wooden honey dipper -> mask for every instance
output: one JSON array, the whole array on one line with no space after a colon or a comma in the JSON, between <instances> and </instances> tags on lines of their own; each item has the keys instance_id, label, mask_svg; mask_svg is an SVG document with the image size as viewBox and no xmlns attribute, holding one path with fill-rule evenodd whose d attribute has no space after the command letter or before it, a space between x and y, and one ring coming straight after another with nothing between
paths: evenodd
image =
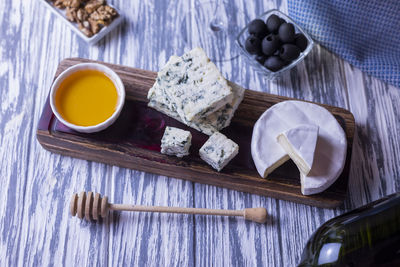
<instances>
[{"instance_id":1,"label":"wooden honey dipper","mask_svg":"<svg viewBox=\"0 0 400 267\"><path fill-rule=\"evenodd\" d=\"M76 216L81 219L85 218L87 220L98 220L100 217L105 218L108 214L108 210L127 211L154 212L176 213L212 215L233 216L243 216L245 219L260 223L265 223L267 219L267 213L266 209L261 207L257 208L247 208L243 210L228 210L216 209L194 208L169 207L161 206L146 206L138 205L116 204L108 203L108 196L101 197L100 193L87 192L82 192L78 195L76 192L72 197L70 205L70 212L72 216L78 215Z\"/></svg>"}]
</instances>

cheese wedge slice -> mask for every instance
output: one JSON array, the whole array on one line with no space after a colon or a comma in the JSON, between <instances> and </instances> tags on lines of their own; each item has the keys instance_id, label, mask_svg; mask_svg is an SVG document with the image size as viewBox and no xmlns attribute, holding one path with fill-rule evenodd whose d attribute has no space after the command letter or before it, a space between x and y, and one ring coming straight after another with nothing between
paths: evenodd
<instances>
[{"instance_id":1,"label":"cheese wedge slice","mask_svg":"<svg viewBox=\"0 0 400 267\"><path fill-rule=\"evenodd\" d=\"M318 140L318 144L315 148L314 158L311 171L306 175L300 174L300 180L302 193L306 195L314 194L322 192L335 182L342 172L345 162L347 150L347 141L346 136L341 126L332 114L326 109L318 105L301 101L293 101L292 100L278 103L267 109L260 117L254 126L251 144L251 154L257 170L260 175L264 178L287 159L289 158L286 152L277 141L276 137L281 133L305 124L311 124L319 127Z\"/></svg>"},{"instance_id":2,"label":"cheese wedge slice","mask_svg":"<svg viewBox=\"0 0 400 267\"><path fill-rule=\"evenodd\" d=\"M290 129L282 133L277 136L277 141L297 166L302 174L308 175L312 168L319 130L318 126L309 124L305 124Z\"/></svg>"}]
</instances>

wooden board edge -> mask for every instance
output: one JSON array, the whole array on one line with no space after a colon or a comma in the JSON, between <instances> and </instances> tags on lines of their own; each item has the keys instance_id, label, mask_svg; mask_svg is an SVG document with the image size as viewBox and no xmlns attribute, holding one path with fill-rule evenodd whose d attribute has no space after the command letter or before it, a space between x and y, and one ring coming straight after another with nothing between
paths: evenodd
<instances>
[{"instance_id":1,"label":"wooden board edge","mask_svg":"<svg viewBox=\"0 0 400 267\"><path fill-rule=\"evenodd\" d=\"M322 201L318 201L313 198L313 196L301 196L287 191L278 191L265 188L262 189L253 187L252 185L224 181L218 182L218 180L206 181L202 182L193 178L198 173L194 172L188 176L175 175L180 172L176 170L167 172L161 167L156 169L153 161L146 162L146 160L139 158L136 159L131 157L125 161L121 161L115 160L114 162L106 161L100 157L96 157L97 152L91 152L89 155L81 150L62 148L51 143L55 141L55 138L57 142L63 142L62 138L56 138L48 133L47 132L38 130L37 133L37 139L43 148L51 152L75 158L119 166L124 168L133 169L131 164L135 165L135 170L166 176L171 178L188 180L189 181L202 184L207 184L223 188L227 188L232 190L255 194L267 197L313 206L323 208L336 208L343 204L344 200L344 196L340 196L340 199L331 199ZM177 166L177 169L184 168L186 167Z\"/></svg>"}]
</instances>

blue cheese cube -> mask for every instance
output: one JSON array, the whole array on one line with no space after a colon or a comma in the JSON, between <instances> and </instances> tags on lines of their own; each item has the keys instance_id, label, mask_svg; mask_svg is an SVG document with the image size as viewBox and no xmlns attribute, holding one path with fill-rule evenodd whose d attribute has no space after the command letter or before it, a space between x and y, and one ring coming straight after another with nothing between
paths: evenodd
<instances>
[{"instance_id":1,"label":"blue cheese cube","mask_svg":"<svg viewBox=\"0 0 400 267\"><path fill-rule=\"evenodd\" d=\"M215 169L218 171L222 170L229 162L231 160L238 154L239 147L236 143L229 139L224 135L218 132L217 132L210 136L210 137L204 145L200 148L199 153L201 158Z\"/></svg>"},{"instance_id":2,"label":"blue cheese cube","mask_svg":"<svg viewBox=\"0 0 400 267\"><path fill-rule=\"evenodd\" d=\"M178 157L182 157L188 155L189 155L189 149L191 145L191 141L192 137L191 132L187 131L173 127L167 126L161 141L161 153L169 155L173 155Z\"/></svg>"}]
</instances>

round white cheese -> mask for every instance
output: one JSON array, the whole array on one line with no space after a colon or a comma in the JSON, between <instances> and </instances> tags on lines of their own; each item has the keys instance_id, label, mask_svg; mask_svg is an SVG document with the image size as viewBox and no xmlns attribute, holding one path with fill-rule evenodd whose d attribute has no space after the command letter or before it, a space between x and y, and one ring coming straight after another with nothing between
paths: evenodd
<instances>
[{"instance_id":1,"label":"round white cheese","mask_svg":"<svg viewBox=\"0 0 400 267\"><path fill-rule=\"evenodd\" d=\"M345 162L347 147L347 142L345 134L342 128L330 112L324 108L315 104L299 101L285 101L274 105L263 113L255 124L253 131L251 147L252 156L258 172L264 178L276 168L286 161L289 157L285 151L276 141L276 137L281 133L304 124L312 124L319 127L319 134L314 157L312 169L307 176L301 175L301 188L304 195L316 194L323 191L333 184L339 176L343 169Z\"/></svg>"}]
</instances>

